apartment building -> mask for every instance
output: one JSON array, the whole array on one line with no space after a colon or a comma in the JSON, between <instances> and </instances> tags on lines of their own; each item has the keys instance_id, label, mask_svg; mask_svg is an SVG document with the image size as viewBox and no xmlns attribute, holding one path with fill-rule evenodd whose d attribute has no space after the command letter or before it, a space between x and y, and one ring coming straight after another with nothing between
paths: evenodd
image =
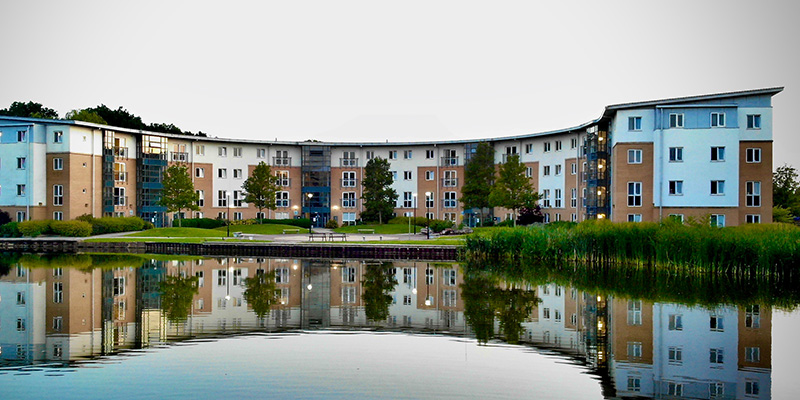
<instances>
[{"instance_id":1,"label":"apartment building","mask_svg":"<svg viewBox=\"0 0 800 400\"><path fill-rule=\"evenodd\" d=\"M68 120L51 120L0 116L0 209L9 213L13 220L44 219L68 220L87 213L96 216L139 216L160 226L175 218L158 205L162 173L169 164L182 163L190 169L201 208L190 217L243 219L256 218L259 210L243 201L242 184L259 162L266 162L280 178L275 210L265 210L263 217L280 219L311 216L320 227L332 218L340 223L355 223L363 210L362 185L365 164L377 156L389 160L398 197L394 213L399 216L426 216L471 224L473 211L460 203L466 164L481 141L489 144L495 149L495 163L502 164L512 155L518 155L537 193L547 221L576 221L607 218L616 221L652 221L709 217L713 224L724 226L771 221L772 127L771 97L784 90L780 87L620 104L607 106L600 118L571 128L500 138L428 142L340 143L243 140L163 134ZM494 208L495 218L512 218L510 210Z\"/></svg>"}]
</instances>

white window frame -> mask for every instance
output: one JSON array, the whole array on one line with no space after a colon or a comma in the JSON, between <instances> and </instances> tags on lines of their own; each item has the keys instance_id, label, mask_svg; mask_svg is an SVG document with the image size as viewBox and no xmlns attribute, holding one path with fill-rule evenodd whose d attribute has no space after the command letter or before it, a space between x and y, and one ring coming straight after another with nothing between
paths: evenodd
<instances>
[{"instance_id":1,"label":"white window frame","mask_svg":"<svg viewBox=\"0 0 800 400\"><path fill-rule=\"evenodd\" d=\"M629 117L628 118L628 131L641 131L642 129L642 117L640 116L631 116Z\"/></svg>"},{"instance_id":2,"label":"white window frame","mask_svg":"<svg viewBox=\"0 0 800 400\"><path fill-rule=\"evenodd\" d=\"M762 148L746 148L746 163L761 163Z\"/></svg>"},{"instance_id":3,"label":"white window frame","mask_svg":"<svg viewBox=\"0 0 800 400\"><path fill-rule=\"evenodd\" d=\"M642 182L634 182L627 182L628 187L627 194L627 201L628 207L642 207L643 201L643 192L642 188L643 188Z\"/></svg>"},{"instance_id":4,"label":"white window frame","mask_svg":"<svg viewBox=\"0 0 800 400\"><path fill-rule=\"evenodd\" d=\"M721 196L725 195L725 180L713 180L711 181L710 182L710 194L713 196Z\"/></svg>"},{"instance_id":5,"label":"white window frame","mask_svg":"<svg viewBox=\"0 0 800 400\"><path fill-rule=\"evenodd\" d=\"M198 178L204 178L204 168L202 167L196 167L195 170L195 177Z\"/></svg>"},{"instance_id":6,"label":"white window frame","mask_svg":"<svg viewBox=\"0 0 800 400\"><path fill-rule=\"evenodd\" d=\"M627 221L630 222L642 222L642 214L627 214Z\"/></svg>"},{"instance_id":7,"label":"white window frame","mask_svg":"<svg viewBox=\"0 0 800 400\"><path fill-rule=\"evenodd\" d=\"M748 114L747 117L746 125L747 129L752 130L760 130L761 128L761 114Z\"/></svg>"},{"instance_id":8,"label":"white window frame","mask_svg":"<svg viewBox=\"0 0 800 400\"><path fill-rule=\"evenodd\" d=\"M670 180L668 183L668 194L671 196L683 196L683 180Z\"/></svg>"},{"instance_id":9,"label":"white window frame","mask_svg":"<svg viewBox=\"0 0 800 400\"><path fill-rule=\"evenodd\" d=\"M55 158L53 158L53 170L59 170L57 171L63 170L63 158L57 157Z\"/></svg>"},{"instance_id":10,"label":"white window frame","mask_svg":"<svg viewBox=\"0 0 800 400\"><path fill-rule=\"evenodd\" d=\"M279 208L288 208L290 205L289 191L278 191L275 196L276 202L276 207Z\"/></svg>"},{"instance_id":11,"label":"white window frame","mask_svg":"<svg viewBox=\"0 0 800 400\"><path fill-rule=\"evenodd\" d=\"M227 157L227 147L223 146L219 146L218 149L218 156L221 157Z\"/></svg>"},{"instance_id":12,"label":"white window frame","mask_svg":"<svg viewBox=\"0 0 800 400\"><path fill-rule=\"evenodd\" d=\"M425 173L425 179L426 181L430 181L435 180L435 171L430 170L426 170Z\"/></svg>"},{"instance_id":13,"label":"white window frame","mask_svg":"<svg viewBox=\"0 0 800 400\"><path fill-rule=\"evenodd\" d=\"M761 207L761 181L746 181L746 207Z\"/></svg>"},{"instance_id":14,"label":"white window frame","mask_svg":"<svg viewBox=\"0 0 800 400\"><path fill-rule=\"evenodd\" d=\"M669 127L672 128L683 128L684 126L684 114L682 113L670 113L669 116Z\"/></svg>"},{"instance_id":15,"label":"white window frame","mask_svg":"<svg viewBox=\"0 0 800 400\"><path fill-rule=\"evenodd\" d=\"M725 162L725 147L723 146L712 146L711 148L711 152L710 159L712 162Z\"/></svg>"},{"instance_id":16,"label":"white window frame","mask_svg":"<svg viewBox=\"0 0 800 400\"><path fill-rule=\"evenodd\" d=\"M711 127L725 128L725 112L712 112L710 116L710 123Z\"/></svg>"},{"instance_id":17,"label":"white window frame","mask_svg":"<svg viewBox=\"0 0 800 400\"><path fill-rule=\"evenodd\" d=\"M56 206L63 206L64 196L64 189L63 185L59 184L55 184L54 186L53 184L53 205Z\"/></svg>"},{"instance_id":18,"label":"white window frame","mask_svg":"<svg viewBox=\"0 0 800 400\"><path fill-rule=\"evenodd\" d=\"M748 224L761 223L761 215L759 214L747 214L744 222Z\"/></svg>"},{"instance_id":19,"label":"white window frame","mask_svg":"<svg viewBox=\"0 0 800 400\"><path fill-rule=\"evenodd\" d=\"M218 168L218 179L227 179L227 168Z\"/></svg>"},{"instance_id":20,"label":"white window frame","mask_svg":"<svg viewBox=\"0 0 800 400\"><path fill-rule=\"evenodd\" d=\"M710 223L712 227L725 227L725 214L711 214L710 219Z\"/></svg>"},{"instance_id":21,"label":"white window frame","mask_svg":"<svg viewBox=\"0 0 800 400\"><path fill-rule=\"evenodd\" d=\"M642 157L643 151L640 149L629 149L628 152L628 164L641 164L642 162Z\"/></svg>"},{"instance_id":22,"label":"white window frame","mask_svg":"<svg viewBox=\"0 0 800 400\"><path fill-rule=\"evenodd\" d=\"M683 147L670 147L668 151L669 161L670 162L674 163L683 162Z\"/></svg>"}]
</instances>

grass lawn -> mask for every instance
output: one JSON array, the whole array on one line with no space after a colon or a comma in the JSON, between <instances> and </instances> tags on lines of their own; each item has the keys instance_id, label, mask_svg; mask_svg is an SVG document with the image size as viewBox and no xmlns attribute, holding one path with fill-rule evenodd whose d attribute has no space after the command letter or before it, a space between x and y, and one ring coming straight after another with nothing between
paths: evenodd
<instances>
[{"instance_id":1,"label":"grass lawn","mask_svg":"<svg viewBox=\"0 0 800 400\"><path fill-rule=\"evenodd\" d=\"M375 224L373 225L357 225L345 226L335 229L334 232L345 233L350 233L357 234L359 229L374 229L376 234L400 234L409 232L409 228L407 224L382 224L384 225ZM419 232L422 227L417 226L417 232ZM412 225L412 233L414 228Z\"/></svg>"},{"instance_id":2,"label":"grass lawn","mask_svg":"<svg viewBox=\"0 0 800 400\"><path fill-rule=\"evenodd\" d=\"M122 238L104 238L86 239L85 242L159 242L182 243L193 243L216 242L223 242L222 238L218 237L172 237L168 238L164 237L163 238L143 237L126 237ZM233 242L252 243L260 243L269 242L271 241L258 240L236 239L225 239L225 243Z\"/></svg>"},{"instance_id":3,"label":"grass lawn","mask_svg":"<svg viewBox=\"0 0 800 400\"><path fill-rule=\"evenodd\" d=\"M126 235L126 237L168 237L173 238L177 237L184 238L217 238L224 237L226 233L215 230L196 228L183 228L172 227L168 228L155 228Z\"/></svg>"},{"instance_id":4,"label":"grass lawn","mask_svg":"<svg viewBox=\"0 0 800 400\"><path fill-rule=\"evenodd\" d=\"M283 229L298 229L300 234L308 233L308 229L291 225L277 224L255 224L253 225L240 225L230 226L231 233L236 232L241 232L247 234L269 234L267 235L283 234ZM226 227L219 227L214 229L214 230L222 233L225 237Z\"/></svg>"},{"instance_id":5,"label":"grass lawn","mask_svg":"<svg viewBox=\"0 0 800 400\"><path fill-rule=\"evenodd\" d=\"M350 240L343 243L362 244L401 244L424 245L451 245L460 246L464 245L464 241L463 236L449 236L426 240L398 240L366 241L356 241Z\"/></svg>"}]
</instances>

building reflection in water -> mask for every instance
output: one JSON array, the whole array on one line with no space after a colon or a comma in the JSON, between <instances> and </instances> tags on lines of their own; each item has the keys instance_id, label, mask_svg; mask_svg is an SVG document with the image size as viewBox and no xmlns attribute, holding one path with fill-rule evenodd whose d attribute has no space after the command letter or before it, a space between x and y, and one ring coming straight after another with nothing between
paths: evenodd
<instances>
[{"instance_id":1,"label":"building reflection in water","mask_svg":"<svg viewBox=\"0 0 800 400\"><path fill-rule=\"evenodd\" d=\"M29 268L24 261L12 266L0 280L0 366L63 363L194 338L242 333L317 328L373 328L424 331L457 335L488 335L490 340L513 328L518 341L561 355L590 367L599 380L606 397L770 398L771 309L760 305L705 307L610 297L553 284L526 287L521 290L504 288L502 303L516 305L513 296L528 296L523 303L532 306L528 315L502 326L502 313L477 304L486 288L474 288L475 282L465 281L458 264L415 262L381 262L332 260L210 258L179 261L139 261L123 266L88 268ZM162 295L162 283L167 276L197 279L183 318L171 321L164 310L176 306ZM247 301L245 280L261 275L274 279L268 313L259 318ZM471 316L474 326L466 325L465 310L489 310L488 328L476 325L481 316ZM541 300L530 302L530 294ZM368 312L380 320L369 320ZM386 278L383 286L375 281Z\"/></svg>"}]
</instances>

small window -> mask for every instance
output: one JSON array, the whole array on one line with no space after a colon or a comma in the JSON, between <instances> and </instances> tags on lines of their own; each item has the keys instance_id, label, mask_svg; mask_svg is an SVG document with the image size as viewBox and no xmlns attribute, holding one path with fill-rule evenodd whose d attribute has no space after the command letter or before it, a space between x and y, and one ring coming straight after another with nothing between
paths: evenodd
<instances>
[{"instance_id":1,"label":"small window","mask_svg":"<svg viewBox=\"0 0 800 400\"><path fill-rule=\"evenodd\" d=\"M711 126L714 127L725 127L725 113L711 113Z\"/></svg>"},{"instance_id":2,"label":"small window","mask_svg":"<svg viewBox=\"0 0 800 400\"><path fill-rule=\"evenodd\" d=\"M642 162L642 150L640 149L631 149L629 150L628 151L628 164L641 164Z\"/></svg>"},{"instance_id":3,"label":"small window","mask_svg":"<svg viewBox=\"0 0 800 400\"><path fill-rule=\"evenodd\" d=\"M243 169L234 169L233 172L233 177L237 179L241 179L243 177L242 170Z\"/></svg>"},{"instance_id":4,"label":"small window","mask_svg":"<svg viewBox=\"0 0 800 400\"><path fill-rule=\"evenodd\" d=\"M555 151L561 151L562 149L562 142L561 140L557 140L556 142L555 140Z\"/></svg>"},{"instance_id":5,"label":"small window","mask_svg":"<svg viewBox=\"0 0 800 400\"><path fill-rule=\"evenodd\" d=\"M711 147L711 161L713 161L720 162L725 161L725 147Z\"/></svg>"},{"instance_id":6,"label":"small window","mask_svg":"<svg viewBox=\"0 0 800 400\"><path fill-rule=\"evenodd\" d=\"M53 161L53 169L56 170L63 170L63 159L61 158L54 158Z\"/></svg>"},{"instance_id":7,"label":"small window","mask_svg":"<svg viewBox=\"0 0 800 400\"><path fill-rule=\"evenodd\" d=\"M746 162L749 163L760 163L761 161L761 149L759 148L747 148L746 151Z\"/></svg>"},{"instance_id":8,"label":"small window","mask_svg":"<svg viewBox=\"0 0 800 400\"><path fill-rule=\"evenodd\" d=\"M557 164L556 166L555 164L555 174L556 176L560 176L562 173L562 166L561 164Z\"/></svg>"},{"instance_id":9,"label":"small window","mask_svg":"<svg viewBox=\"0 0 800 400\"><path fill-rule=\"evenodd\" d=\"M745 222L748 224L760 223L761 222L761 218L760 214L747 214L746 217Z\"/></svg>"},{"instance_id":10,"label":"small window","mask_svg":"<svg viewBox=\"0 0 800 400\"><path fill-rule=\"evenodd\" d=\"M550 152L551 150L551 143L549 142L544 142L543 145L543 151L546 152Z\"/></svg>"},{"instance_id":11,"label":"small window","mask_svg":"<svg viewBox=\"0 0 800 400\"><path fill-rule=\"evenodd\" d=\"M259 148L256 150L256 154L257 158L262 159L266 158L266 149L264 148Z\"/></svg>"},{"instance_id":12,"label":"small window","mask_svg":"<svg viewBox=\"0 0 800 400\"><path fill-rule=\"evenodd\" d=\"M196 145L195 148L195 154L198 155L203 156L205 153L205 149L204 145Z\"/></svg>"},{"instance_id":13,"label":"small window","mask_svg":"<svg viewBox=\"0 0 800 400\"><path fill-rule=\"evenodd\" d=\"M682 187L683 185L683 181L679 180L675 180L673 181L669 181L669 195L678 196L683 195Z\"/></svg>"},{"instance_id":14,"label":"small window","mask_svg":"<svg viewBox=\"0 0 800 400\"><path fill-rule=\"evenodd\" d=\"M61 131L54 131L53 134L53 143L63 143L63 132Z\"/></svg>"},{"instance_id":15,"label":"small window","mask_svg":"<svg viewBox=\"0 0 800 400\"><path fill-rule=\"evenodd\" d=\"M242 157L242 147L234 147L233 150L233 156L236 157Z\"/></svg>"},{"instance_id":16,"label":"small window","mask_svg":"<svg viewBox=\"0 0 800 400\"><path fill-rule=\"evenodd\" d=\"M17 160L17 169L26 169L26 157L18 157Z\"/></svg>"},{"instance_id":17,"label":"small window","mask_svg":"<svg viewBox=\"0 0 800 400\"><path fill-rule=\"evenodd\" d=\"M53 214L53 219L57 221L62 221L63 219L63 212L61 211L55 211Z\"/></svg>"},{"instance_id":18,"label":"small window","mask_svg":"<svg viewBox=\"0 0 800 400\"><path fill-rule=\"evenodd\" d=\"M670 128L683 128L684 126L684 114L680 113L674 113L669 115L669 124Z\"/></svg>"},{"instance_id":19,"label":"small window","mask_svg":"<svg viewBox=\"0 0 800 400\"><path fill-rule=\"evenodd\" d=\"M195 176L198 178L204 178L204 168L201 168L199 167L195 169Z\"/></svg>"},{"instance_id":20,"label":"small window","mask_svg":"<svg viewBox=\"0 0 800 400\"><path fill-rule=\"evenodd\" d=\"M725 190L725 181L723 180L712 180L711 183L710 190L710 194L713 195L724 195L725 193L724 188Z\"/></svg>"},{"instance_id":21,"label":"small window","mask_svg":"<svg viewBox=\"0 0 800 400\"><path fill-rule=\"evenodd\" d=\"M389 159L392 160L397 159L397 151L395 150L391 151L389 151Z\"/></svg>"},{"instance_id":22,"label":"small window","mask_svg":"<svg viewBox=\"0 0 800 400\"><path fill-rule=\"evenodd\" d=\"M531 154L533 151L533 144L529 143L527 144L525 144L525 153L527 154Z\"/></svg>"},{"instance_id":23,"label":"small window","mask_svg":"<svg viewBox=\"0 0 800 400\"><path fill-rule=\"evenodd\" d=\"M627 217L628 222L642 222L642 214L628 214Z\"/></svg>"},{"instance_id":24,"label":"small window","mask_svg":"<svg viewBox=\"0 0 800 400\"><path fill-rule=\"evenodd\" d=\"M548 176L550 175L551 167L549 166L544 166L543 169L543 176Z\"/></svg>"},{"instance_id":25,"label":"small window","mask_svg":"<svg viewBox=\"0 0 800 400\"><path fill-rule=\"evenodd\" d=\"M374 157L374 152L372 151L366 151L366 159L369 160L373 159Z\"/></svg>"},{"instance_id":26,"label":"small window","mask_svg":"<svg viewBox=\"0 0 800 400\"><path fill-rule=\"evenodd\" d=\"M218 171L218 178L224 179L227 178L227 169L225 168L219 168Z\"/></svg>"},{"instance_id":27,"label":"small window","mask_svg":"<svg viewBox=\"0 0 800 400\"><path fill-rule=\"evenodd\" d=\"M16 184L17 190L17 196L25 196L26 192L26 185L22 184L18 184L17 186Z\"/></svg>"},{"instance_id":28,"label":"small window","mask_svg":"<svg viewBox=\"0 0 800 400\"><path fill-rule=\"evenodd\" d=\"M633 207L642 207L642 182L628 182L628 206Z\"/></svg>"},{"instance_id":29,"label":"small window","mask_svg":"<svg viewBox=\"0 0 800 400\"><path fill-rule=\"evenodd\" d=\"M725 215L723 214L711 214L710 219L710 225L713 227L725 227Z\"/></svg>"},{"instance_id":30,"label":"small window","mask_svg":"<svg viewBox=\"0 0 800 400\"><path fill-rule=\"evenodd\" d=\"M746 188L746 207L761 207L761 181L747 181L745 186Z\"/></svg>"},{"instance_id":31,"label":"small window","mask_svg":"<svg viewBox=\"0 0 800 400\"><path fill-rule=\"evenodd\" d=\"M404 171L404 180L411 180L412 178L412 171Z\"/></svg>"},{"instance_id":32,"label":"small window","mask_svg":"<svg viewBox=\"0 0 800 400\"><path fill-rule=\"evenodd\" d=\"M578 140L576 138L572 138L570 144L571 142L571 149L575 149L577 146Z\"/></svg>"},{"instance_id":33,"label":"small window","mask_svg":"<svg viewBox=\"0 0 800 400\"><path fill-rule=\"evenodd\" d=\"M577 171L577 163L573 163L575 162L571 163L571 175L576 175Z\"/></svg>"},{"instance_id":34,"label":"small window","mask_svg":"<svg viewBox=\"0 0 800 400\"><path fill-rule=\"evenodd\" d=\"M670 147L669 150L669 161L672 162L683 162L683 148L681 147Z\"/></svg>"},{"instance_id":35,"label":"small window","mask_svg":"<svg viewBox=\"0 0 800 400\"><path fill-rule=\"evenodd\" d=\"M425 171L425 179L428 181L434 180L435 178L435 172L433 171L427 170L429 171Z\"/></svg>"},{"instance_id":36,"label":"small window","mask_svg":"<svg viewBox=\"0 0 800 400\"><path fill-rule=\"evenodd\" d=\"M759 114L754 114L752 115L747 115L747 129L760 129L761 127L761 115Z\"/></svg>"},{"instance_id":37,"label":"small window","mask_svg":"<svg viewBox=\"0 0 800 400\"><path fill-rule=\"evenodd\" d=\"M219 146L221 147L218 147L218 156L221 157L227 157L227 148L223 146Z\"/></svg>"},{"instance_id":38,"label":"small window","mask_svg":"<svg viewBox=\"0 0 800 400\"><path fill-rule=\"evenodd\" d=\"M404 153L404 159L411 159L413 158L413 154L412 150L405 150Z\"/></svg>"},{"instance_id":39,"label":"small window","mask_svg":"<svg viewBox=\"0 0 800 400\"><path fill-rule=\"evenodd\" d=\"M669 330L676 331L681 331L683 330L682 319L682 314L670 314L669 317Z\"/></svg>"},{"instance_id":40,"label":"small window","mask_svg":"<svg viewBox=\"0 0 800 400\"><path fill-rule=\"evenodd\" d=\"M532 167L526 167L525 171L525 175L526 177L531 178L532 176Z\"/></svg>"},{"instance_id":41,"label":"small window","mask_svg":"<svg viewBox=\"0 0 800 400\"><path fill-rule=\"evenodd\" d=\"M709 323L711 332L712 331L716 331L720 332L724 331L724 320L722 316L716 315L711 315L710 318L710 323Z\"/></svg>"},{"instance_id":42,"label":"small window","mask_svg":"<svg viewBox=\"0 0 800 400\"><path fill-rule=\"evenodd\" d=\"M633 116L635 117L629 117L628 120L628 130L631 131L641 131L642 125L642 117L638 116Z\"/></svg>"},{"instance_id":43,"label":"small window","mask_svg":"<svg viewBox=\"0 0 800 400\"><path fill-rule=\"evenodd\" d=\"M17 141L20 142L25 142L26 140L26 131L18 131L17 134Z\"/></svg>"},{"instance_id":44,"label":"small window","mask_svg":"<svg viewBox=\"0 0 800 400\"><path fill-rule=\"evenodd\" d=\"M426 150L426 159L433 159L434 157L434 150Z\"/></svg>"}]
</instances>

